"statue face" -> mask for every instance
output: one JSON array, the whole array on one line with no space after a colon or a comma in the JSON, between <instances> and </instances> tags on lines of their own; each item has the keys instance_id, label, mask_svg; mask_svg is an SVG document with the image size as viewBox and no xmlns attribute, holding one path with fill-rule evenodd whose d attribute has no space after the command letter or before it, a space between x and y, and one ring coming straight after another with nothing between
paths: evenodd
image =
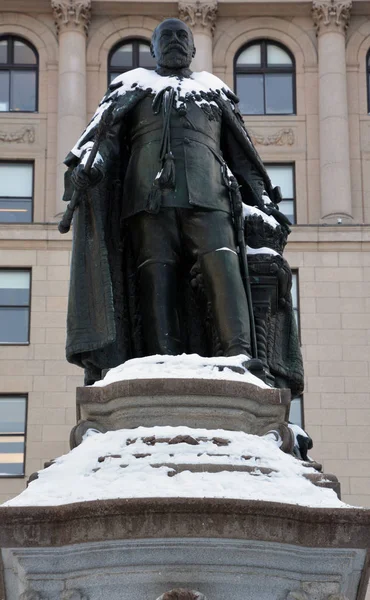
<instances>
[{"instance_id":1,"label":"statue face","mask_svg":"<svg viewBox=\"0 0 370 600\"><path fill-rule=\"evenodd\" d=\"M151 48L152 54L156 59L159 66L169 68L177 69L189 67L192 59L195 54L194 42L192 33L189 27L183 22L177 19L165 19L155 30L153 34Z\"/></svg>"}]
</instances>

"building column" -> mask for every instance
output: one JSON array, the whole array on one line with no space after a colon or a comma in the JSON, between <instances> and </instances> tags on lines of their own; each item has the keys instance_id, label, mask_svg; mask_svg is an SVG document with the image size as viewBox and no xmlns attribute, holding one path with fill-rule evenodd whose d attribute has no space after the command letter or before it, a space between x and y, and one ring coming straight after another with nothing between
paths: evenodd
<instances>
[{"instance_id":1,"label":"building column","mask_svg":"<svg viewBox=\"0 0 370 600\"><path fill-rule=\"evenodd\" d=\"M349 22L352 0L313 0L312 14L318 37L319 73L319 116L320 150L321 216L322 222L327 224L348 223L352 222L352 216L348 114L345 44L345 37Z\"/></svg>"},{"instance_id":2,"label":"building column","mask_svg":"<svg viewBox=\"0 0 370 600\"><path fill-rule=\"evenodd\" d=\"M66 207L62 200L64 185L64 175L66 168L63 162L65 158L86 126L86 39L91 13L91 0L51 0L59 41L58 107L57 138L57 178L56 215L63 213Z\"/></svg>"},{"instance_id":3,"label":"building column","mask_svg":"<svg viewBox=\"0 0 370 600\"><path fill-rule=\"evenodd\" d=\"M180 1L178 6L179 10L179 18L185 22L192 28L196 50L196 55L192 62L191 68L195 71L205 71L212 72L213 68L213 34L215 27L217 15L217 0L209 1L199 0L195 1Z\"/></svg>"}]
</instances>

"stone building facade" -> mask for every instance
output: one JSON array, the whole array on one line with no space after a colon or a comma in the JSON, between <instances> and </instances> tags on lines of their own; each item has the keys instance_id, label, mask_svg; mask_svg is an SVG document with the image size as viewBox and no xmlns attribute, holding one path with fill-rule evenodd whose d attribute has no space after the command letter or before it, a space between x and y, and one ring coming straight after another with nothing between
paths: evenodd
<instances>
[{"instance_id":1,"label":"stone building facade","mask_svg":"<svg viewBox=\"0 0 370 600\"><path fill-rule=\"evenodd\" d=\"M24 214L27 202L34 203L31 222L5 218L17 193L3 189L5 177L0 178L0 317L5 332L0 339L0 502L22 491L28 476L42 467L44 462L67 451L69 431L75 422L75 387L83 382L81 371L65 361L64 352L71 235L60 236L56 226L62 212L63 160L106 90L112 50L126 43L147 45L154 27L165 17L179 16L192 26L197 48L193 69L211 71L231 87L255 84L256 94L245 120L263 160L273 168L290 167L292 194L286 193L296 217L285 256L297 274L301 341L305 362L306 384L303 401L305 426L315 441L312 456L323 463L326 472L333 472L340 478L344 502L370 507L370 236L370 123L368 54L370 47L370 15L367 0L305 0L287 1L237 0L182 1L154 0L2 0L0 7L0 75L9 87L9 98L0 99L0 167L7 178L14 166L16 180L24 165L31 165L33 181L29 199L16 199ZM272 60L276 48L292 58L289 70L293 102L291 110L266 109L267 88L281 70L258 69L254 51L272 46ZM26 79L25 95L29 94L29 82L35 86L37 104L31 111L16 107L12 73L34 71L34 79ZM15 61L17 42L26 43L36 57L32 67ZM241 52L250 49L243 68L239 69ZM13 48L11 56L1 58L1 48ZM25 467L23 476L23 434L25 438Z\"/></svg>"}]
</instances>

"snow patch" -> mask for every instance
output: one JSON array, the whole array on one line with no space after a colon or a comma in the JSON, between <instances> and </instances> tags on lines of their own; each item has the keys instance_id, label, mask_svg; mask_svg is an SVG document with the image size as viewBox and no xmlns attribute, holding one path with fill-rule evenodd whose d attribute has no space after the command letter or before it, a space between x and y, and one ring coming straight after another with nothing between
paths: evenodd
<instances>
[{"instance_id":1,"label":"snow patch","mask_svg":"<svg viewBox=\"0 0 370 600\"><path fill-rule=\"evenodd\" d=\"M211 92L216 92L225 100L227 99L226 92L232 93L223 81L211 74L205 71L192 73L188 78L176 76L161 76L157 72L141 68L137 68L116 77L109 86L113 90L105 97L105 101L100 103L92 119L72 150L73 154L80 158L82 153L80 146L82 140L90 130L98 124L102 116L111 104L111 101L124 94L135 89L148 90L148 93L154 97L168 89L172 88L175 92L174 102L177 110L190 100L194 101L198 106L209 105L217 106L216 102L204 98L204 94Z\"/></svg>"},{"instance_id":2,"label":"snow patch","mask_svg":"<svg viewBox=\"0 0 370 600\"><path fill-rule=\"evenodd\" d=\"M260 437L239 432L164 426L126 430L111 431L104 434L89 432L80 446L58 459L48 468L39 472L39 478L33 481L19 496L6 502L3 506L53 506L83 501L123 498L174 497L221 498L269 501L315 507L349 507L340 501L332 490L316 487L302 475L315 472L291 456L283 453L273 436ZM163 464L210 464L248 465L253 468L253 472L221 470L215 473L184 470L175 474L172 468ZM183 442L170 444L169 440L179 436L192 436L197 443L193 445ZM218 446L214 438L221 438L227 445ZM269 474L263 473L262 468L272 469ZM154 445L150 442L154 435L157 441Z\"/></svg>"},{"instance_id":3,"label":"snow patch","mask_svg":"<svg viewBox=\"0 0 370 600\"><path fill-rule=\"evenodd\" d=\"M212 379L240 381L250 383L262 388L271 388L267 384L246 370L244 374L234 372L228 367L233 366L245 369L243 363L251 357L243 355L228 357L202 357L197 354L182 354L177 356L157 355L132 359L108 371L103 380L95 382L92 386L101 387L122 380L167 378L186 379ZM218 370L220 366L224 370Z\"/></svg>"}]
</instances>

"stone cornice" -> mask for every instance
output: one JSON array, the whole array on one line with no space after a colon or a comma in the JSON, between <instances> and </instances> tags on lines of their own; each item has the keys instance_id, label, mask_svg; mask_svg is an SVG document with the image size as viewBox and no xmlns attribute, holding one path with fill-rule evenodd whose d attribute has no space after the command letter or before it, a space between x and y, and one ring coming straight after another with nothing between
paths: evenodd
<instances>
[{"instance_id":1,"label":"stone cornice","mask_svg":"<svg viewBox=\"0 0 370 600\"><path fill-rule=\"evenodd\" d=\"M312 16L317 33L322 32L329 28L334 29L338 29L345 33L349 25L352 4L352 0L313 0L312 11Z\"/></svg>"},{"instance_id":2,"label":"stone cornice","mask_svg":"<svg viewBox=\"0 0 370 600\"><path fill-rule=\"evenodd\" d=\"M215 0L208 2L204 2L200 0L196 0L195 2L187 1L180 1L178 6L179 14L179 18L188 24L193 30L207 30L211 35L214 31L216 23L218 6L217 0Z\"/></svg>"},{"instance_id":3,"label":"stone cornice","mask_svg":"<svg viewBox=\"0 0 370 600\"><path fill-rule=\"evenodd\" d=\"M51 0L51 6L53 11L57 33L66 28L71 29L83 30L87 34L91 18L91 0Z\"/></svg>"}]
</instances>

